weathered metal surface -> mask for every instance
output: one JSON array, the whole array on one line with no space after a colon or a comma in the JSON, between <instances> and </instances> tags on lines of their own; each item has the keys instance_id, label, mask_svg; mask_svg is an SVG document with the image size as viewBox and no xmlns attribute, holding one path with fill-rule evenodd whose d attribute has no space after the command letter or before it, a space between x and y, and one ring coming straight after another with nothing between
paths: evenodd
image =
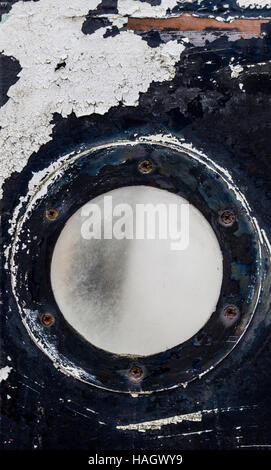
<instances>
[{"instance_id":1,"label":"weathered metal surface","mask_svg":"<svg viewBox=\"0 0 271 470\"><path fill-rule=\"evenodd\" d=\"M216 449L270 448L270 288L271 166L270 162L271 68L270 22L262 24L262 32L226 31L130 31L127 37L126 20L120 24L119 20L132 15L118 12L117 2L94 2L92 13L88 2L77 1L77 13L70 10L70 2L58 2L54 11L47 0L25 3L25 18L13 9L22 6L17 2L8 14L15 12L0 26L8 39L1 37L3 57L13 56L17 67L10 67L10 88L5 85L3 106L0 110L2 155L2 174L5 179L2 204L3 300L1 307L1 345L2 449L28 449ZM221 364L187 386L149 395L123 394L113 393L84 383L58 369L33 342L23 324L11 291L10 272L6 263L14 238L14 223L29 191L34 193L70 152L75 152L120 140L151 139L166 145L186 145L188 149L194 148L224 171L245 196L267 258L262 290L262 306L255 315L240 342ZM243 9L235 2L228 2L229 7L221 7L218 15L224 18L270 18L270 9ZM200 2L177 2L168 14L186 12L208 16L218 2ZM91 28L93 16L105 17L105 12L118 17L104 19ZM99 87L99 66L108 78L102 91ZM115 175L113 166L105 171L104 177L113 180ZM58 43L59 27L65 36L64 44ZM125 45L121 59L118 55L120 44ZM82 64L74 51L83 52ZM30 24L30 36L26 35L24 27ZM241 323L238 328L241 335L246 325ZM38 271L32 284L39 284ZM90 49L97 52L94 59L89 53ZM162 56L166 62L161 73ZM45 43L50 45L43 56ZM55 204L48 204L47 209L55 208ZM39 21L31 23L38 13ZM132 89L137 93L131 98ZM11 31L15 39L10 41ZM60 51L53 48L55 42ZM22 70L16 79L20 66Z\"/></svg>"},{"instance_id":2,"label":"weathered metal surface","mask_svg":"<svg viewBox=\"0 0 271 470\"><path fill-rule=\"evenodd\" d=\"M30 194L18 212L15 230L15 238L10 254L11 290L9 296L14 297L23 322L32 338L40 349L50 357L56 367L87 383L115 391L143 393L174 388L201 377L220 362L237 344L262 300L261 291L269 256L264 253L257 226L250 214L245 198L222 173L195 154L177 146L162 145L121 141L104 148L97 148L74 156L46 179L45 190L42 184L36 193ZM53 295L50 278L50 268L53 250L59 235L70 216L90 199L116 188L131 185L148 185L173 192L190 201L209 221L218 239L223 256L223 281L215 312L203 328L189 340L160 354L135 358L136 362L145 370L145 378L138 384L127 383L127 372L134 361L128 356L118 356L92 346L73 330L63 317ZM219 213L229 207L234 207L237 217L231 227L220 226ZM51 313L55 319L54 327L49 330L40 327L40 315ZM147 175L137 172L138 161L153 161L153 171ZM50 218L49 222L44 216L48 205L57 208L58 218ZM102 284L106 296L112 295L112 283L108 280ZM239 315L230 316L228 304L237 304ZM118 259L121 264L121 252ZM266 309L265 304L260 307Z\"/></svg>"}]
</instances>

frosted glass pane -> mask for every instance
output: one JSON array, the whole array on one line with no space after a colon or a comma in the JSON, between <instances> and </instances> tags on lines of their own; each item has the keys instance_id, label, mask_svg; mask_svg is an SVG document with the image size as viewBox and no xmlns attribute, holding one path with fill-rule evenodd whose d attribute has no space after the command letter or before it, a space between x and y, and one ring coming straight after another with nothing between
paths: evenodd
<instances>
[{"instance_id":1,"label":"frosted glass pane","mask_svg":"<svg viewBox=\"0 0 271 470\"><path fill-rule=\"evenodd\" d=\"M148 355L164 351L190 338L205 324L215 309L220 293L223 272L221 251L213 229L201 213L193 206L189 204L189 243L185 250L172 249L173 239L159 239L156 233L156 239L114 238L104 239L104 233L108 234L111 229L110 216L104 214L104 196L111 196L113 209L120 204L128 203L135 215L136 204L155 204L174 205L178 208L188 204L186 200L167 191L145 186L130 186L115 190L94 199L80 209L68 220L57 241L54 251L51 266L51 282L56 301L67 322L87 340L96 346L105 350L121 354ZM100 210L102 227L100 239L87 239L82 236L82 224L91 231L99 218L97 214L91 213L93 225L89 226L89 204L95 204ZM135 230L134 215L125 212L124 216L126 231L130 237ZM169 224L168 211L161 224ZM113 216L113 222L120 220L120 216ZM159 225L157 217L154 222L156 229Z\"/></svg>"}]
</instances>

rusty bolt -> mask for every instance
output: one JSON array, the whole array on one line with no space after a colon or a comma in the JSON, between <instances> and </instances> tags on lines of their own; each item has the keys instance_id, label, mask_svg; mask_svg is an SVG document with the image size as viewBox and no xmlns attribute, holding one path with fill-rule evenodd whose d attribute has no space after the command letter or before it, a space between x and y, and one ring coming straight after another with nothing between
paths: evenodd
<instances>
[{"instance_id":1,"label":"rusty bolt","mask_svg":"<svg viewBox=\"0 0 271 470\"><path fill-rule=\"evenodd\" d=\"M52 326L55 320L53 315L49 313L46 313L42 315L41 320L42 324L47 327L48 327Z\"/></svg>"},{"instance_id":2,"label":"rusty bolt","mask_svg":"<svg viewBox=\"0 0 271 470\"><path fill-rule=\"evenodd\" d=\"M46 210L46 218L49 220L55 220L58 216L58 210L53 208L51 208Z\"/></svg>"},{"instance_id":3,"label":"rusty bolt","mask_svg":"<svg viewBox=\"0 0 271 470\"><path fill-rule=\"evenodd\" d=\"M225 318L229 320L232 320L237 316L238 312L238 308L232 305L228 305L230 306L225 307L223 313Z\"/></svg>"},{"instance_id":4,"label":"rusty bolt","mask_svg":"<svg viewBox=\"0 0 271 470\"><path fill-rule=\"evenodd\" d=\"M236 219L235 214L230 210L224 210L220 215L219 220L222 226L229 227L233 225Z\"/></svg>"},{"instance_id":5,"label":"rusty bolt","mask_svg":"<svg viewBox=\"0 0 271 470\"><path fill-rule=\"evenodd\" d=\"M128 374L129 379L133 382L138 382L142 379L144 374L143 369L139 366L132 366L129 371Z\"/></svg>"},{"instance_id":6,"label":"rusty bolt","mask_svg":"<svg viewBox=\"0 0 271 470\"><path fill-rule=\"evenodd\" d=\"M138 167L139 171L144 174L147 174L151 172L153 168L153 164L152 163L150 160L144 160L139 162Z\"/></svg>"}]
</instances>

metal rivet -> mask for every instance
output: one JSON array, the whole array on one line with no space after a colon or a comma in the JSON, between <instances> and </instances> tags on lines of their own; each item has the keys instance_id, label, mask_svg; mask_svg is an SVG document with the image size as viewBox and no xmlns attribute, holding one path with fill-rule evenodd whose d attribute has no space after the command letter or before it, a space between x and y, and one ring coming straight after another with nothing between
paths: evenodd
<instances>
[{"instance_id":1,"label":"metal rivet","mask_svg":"<svg viewBox=\"0 0 271 470\"><path fill-rule=\"evenodd\" d=\"M226 227L229 227L233 225L236 219L235 214L230 210L225 210L220 214L219 219L220 224Z\"/></svg>"},{"instance_id":2,"label":"metal rivet","mask_svg":"<svg viewBox=\"0 0 271 470\"><path fill-rule=\"evenodd\" d=\"M48 327L52 326L55 320L53 315L49 313L46 313L42 315L41 320L42 324L47 327Z\"/></svg>"},{"instance_id":3,"label":"metal rivet","mask_svg":"<svg viewBox=\"0 0 271 470\"><path fill-rule=\"evenodd\" d=\"M144 160L139 162L138 167L139 171L144 174L147 174L151 172L153 168L153 164L152 163L150 160Z\"/></svg>"},{"instance_id":4,"label":"metal rivet","mask_svg":"<svg viewBox=\"0 0 271 470\"><path fill-rule=\"evenodd\" d=\"M142 379L144 374L143 369L139 366L132 366L129 371L128 373L129 379L133 382L138 382Z\"/></svg>"},{"instance_id":5,"label":"metal rivet","mask_svg":"<svg viewBox=\"0 0 271 470\"><path fill-rule=\"evenodd\" d=\"M53 208L51 208L46 210L46 218L50 220L55 220L58 216L58 210Z\"/></svg>"},{"instance_id":6,"label":"metal rivet","mask_svg":"<svg viewBox=\"0 0 271 470\"><path fill-rule=\"evenodd\" d=\"M225 307L223 313L225 318L229 320L233 320L238 314L238 308L233 305L228 305L230 306Z\"/></svg>"}]
</instances>

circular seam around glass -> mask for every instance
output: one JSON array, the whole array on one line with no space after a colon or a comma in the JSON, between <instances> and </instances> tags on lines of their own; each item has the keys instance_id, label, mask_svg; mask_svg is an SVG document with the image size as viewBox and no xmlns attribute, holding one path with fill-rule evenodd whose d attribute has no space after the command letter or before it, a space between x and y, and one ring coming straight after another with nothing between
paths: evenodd
<instances>
[{"instance_id":1,"label":"circular seam around glass","mask_svg":"<svg viewBox=\"0 0 271 470\"><path fill-rule=\"evenodd\" d=\"M64 317L72 327L88 341L97 347L116 354L127 354L143 356L159 353L186 341L201 329L215 310L221 288L223 269L223 261L218 241L211 226L201 213L183 198L164 190L143 186L130 186L113 190L94 199L78 210L66 223L56 243L51 264L51 282L56 301ZM140 222L140 208L146 208L144 239L138 239L137 229ZM111 216L112 212L108 205L112 203L112 210L120 216ZM188 222L188 230L186 233L184 224ZM105 238L112 231L112 239ZM155 229L155 234L149 233L151 228ZM188 208L188 214L182 211ZM168 239L159 239L162 235ZM160 227L167 228L167 233ZM156 236L150 240L148 236ZM151 209L156 207L156 213ZM176 226L176 213L178 218Z\"/></svg>"}]
</instances>

